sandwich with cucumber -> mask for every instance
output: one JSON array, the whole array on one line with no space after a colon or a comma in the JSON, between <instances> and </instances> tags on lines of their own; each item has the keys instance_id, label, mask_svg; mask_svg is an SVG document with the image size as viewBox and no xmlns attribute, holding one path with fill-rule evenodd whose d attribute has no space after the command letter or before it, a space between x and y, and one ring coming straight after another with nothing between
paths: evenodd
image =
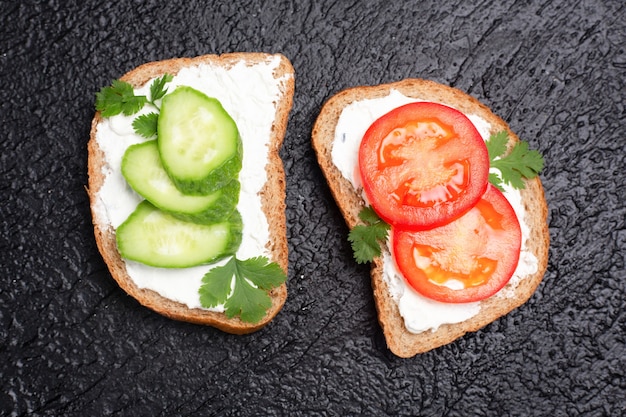
<instances>
[{"instance_id":1,"label":"sandwich with cucumber","mask_svg":"<svg viewBox=\"0 0 626 417\"><path fill-rule=\"evenodd\" d=\"M233 53L172 59L144 64L132 70L96 93L96 113L92 123L88 152L89 195L97 246L112 276L122 289L144 306L173 319L208 325L233 334L251 333L266 325L278 314L287 297L286 281L288 261L285 210L285 174L279 152L285 134L294 91L294 70L287 58L279 54L251 53Z\"/></svg>"},{"instance_id":2,"label":"sandwich with cucumber","mask_svg":"<svg viewBox=\"0 0 626 417\"><path fill-rule=\"evenodd\" d=\"M323 106L312 130L312 144L333 196L350 230L348 236L356 263L371 263L371 282L379 321L389 349L398 356L407 358L451 343L468 332L476 331L525 303L532 295L543 278L547 265L549 242L546 201L538 174L544 165L542 156L514 134L506 122L477 100L460 90L422 79L407 79L393 83L352 88L336 93Z\"/></svg>"}]
</instances>

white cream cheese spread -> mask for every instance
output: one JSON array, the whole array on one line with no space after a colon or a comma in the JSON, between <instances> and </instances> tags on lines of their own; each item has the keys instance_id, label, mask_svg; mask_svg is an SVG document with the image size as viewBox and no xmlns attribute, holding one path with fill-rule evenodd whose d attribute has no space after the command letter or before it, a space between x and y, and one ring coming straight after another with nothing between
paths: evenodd
<instances>
[{"instance_id":1,"label":"white cream cheese spread","mask_svg":"<svg viewBox=\"0 0 626 417\"><path fill-rule=\"evenodd\" d=\"M362 189L358 168L358 151L363 135L373 122L396 107L421 100L405 96L396 90L392 90L388 96L354 102L344 108L337 123L332 152L332 162L357 191ZM393 298L397 303L406 327L410 332L417 333L429 330L436 331L441 325L464 322L480 312L480 302L453 304L438 302L422 296L410 287L399 272L390 253L386 250L383 254L383 277ZM538 265L537 259L527 248L526 242L529 236L529 229L525 221L526 214L521 199L520 192L505 185L505 196L514 209L520 223L522 234L522 246L518 265L509 283L494 297L508 297L516 283L537 271ZM479 116L466 114L486 141L490 135L490 124Z\"/></svg>"},{"instance_id":2,"label":"white cream cheese spread","mask_svg":"<svg viewBox=\"0 0 626 417\"><path fill-rule=\"evenodd\" d=\"M189 86L219 100L224 108L236 122L243 145L243 162L239 177L241 188L238 208L243 220L243 239L236 256L240 259L270 255L266 245L269 240L269 228L267 219L261 208L260 192L267 178L265 167L267 163L270 137L283 79L275 79L273 74L281 61L277 57L266 62L249 65L242 61L227 69L206 64L181 69L166 86L171 93L177 86ZM149 106L145 106L141 113L129 117L121 115L102 120L97 129L96 140L105 157L106 163L103 168L105 181L98 193L94 212L98 223L116 228L131 214L142 198L131 189L121 174L121 162L124 152L130 145L148 140L134 133L132 122L137 115L155 110ZM128 274L138 287L154 290L162 296L184 304L191 308L201 308L198 291L203 275L217 264L180 269L157 268L130 261L124 261ZM150 80L143 86L135 90L137 95L149 95ZM218 306L212 311L223 311L223 306Z\"/></svg>"}]
</instances>

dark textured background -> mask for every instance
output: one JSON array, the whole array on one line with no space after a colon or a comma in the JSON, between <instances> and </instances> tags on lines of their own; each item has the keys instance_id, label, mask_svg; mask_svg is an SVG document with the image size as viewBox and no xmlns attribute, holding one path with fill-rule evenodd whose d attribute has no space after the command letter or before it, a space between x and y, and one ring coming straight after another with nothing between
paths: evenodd
<instances>
[{"instance_id":1,"label":"dark textured background","mask_svg":"<svg viewBox=\"0 0 626 417\"><path fill-rule=\"evenodd\" d=\"M0 1L0 415L97 416L277 415L618 416L626 414L626 278L625 274L626 8L623 0L461 1L233 1L218 5L197 1ZM85 187L88 138L95 91L140 63L167 58L234 51L282 52L293 62L297 75L295 100L282 152L287 172L288 235L290 244L289 298L283 310L267 328L249 336L231 336L210 328L170 321L140 306L116 286L96 249ZM376 317L367 268L355 265L346 238L347 230L316 164L309 140L312 125L324 100L343 88L398 80L407 77L423 77L460 88L486 103L547 159L542 175L550 210L551 249L547 275L529 303L483 329L446 346L408 360L397 359L386 348Z\"/></svg>"}]
</instances>

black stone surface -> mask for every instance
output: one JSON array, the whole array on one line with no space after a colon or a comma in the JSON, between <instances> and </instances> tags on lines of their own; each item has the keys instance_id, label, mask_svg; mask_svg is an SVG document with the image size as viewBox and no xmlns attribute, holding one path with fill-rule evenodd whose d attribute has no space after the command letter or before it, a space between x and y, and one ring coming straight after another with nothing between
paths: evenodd
<instances>
[{"instance_id":1,"label":"black stone surface","mask_svg":"<svg viewBox=\"0 0 626 417\"><path fill-rule=\"evenodd\" d=\"M625 271L626 9L624 1L563 0L523 1L266 1L224 2L136 0L132 1L0 1L0 414L10 416L189 416L193 415L250 416L420 415L427 416L620 416L626 414L626 275ZM231 336L212 329L168 320L140 306L115 285L95 246L87 198L86 149L96 90L140 63L167 58L234 51L282 52L292 61L297 73L295 101L282 151L287 173L288 234L290 246L289 298L282 312L267 328L248 336ZM353 263L346 229L309 147L311 127L324 100L343 88L398 80L407 77L423 77L460 88L486 103L547 159L542 176L550 209L551 244L549 267L543 283L527 304L483 329L446 346L406 361L388 352L376 318L367 268Z\"/></svg>"}]
</instances>

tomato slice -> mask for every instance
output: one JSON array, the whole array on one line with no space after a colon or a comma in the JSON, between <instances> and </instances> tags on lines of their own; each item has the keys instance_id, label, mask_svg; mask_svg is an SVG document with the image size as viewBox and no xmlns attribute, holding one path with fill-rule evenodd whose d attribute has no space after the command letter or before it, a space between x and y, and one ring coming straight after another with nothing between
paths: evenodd
<instances>
[{"instance_id":1,"label":"tomato slice","mask_svg":"<svg viewBox=\"0 0 626 417\"><path fill-rule=\"evenodd\" d=\"M439 226L449 222L466 212L477 202L485 191L488 182L489 160L487 148L481 136L471 121L461 112L445 105L429 102L416 102L398 107L375 121L364 134L359 151L359 168L365 193L370 203L382 219L391 224L421 230Z\"/></svg>"},{"instance_id":2,"label":"tomato slice","mask_svg":"<svg viewBox=\"0 0 626 417\"><path fill-rule=\"evenodd\" d=\"M418 292L428 298L447 303L458 303L478 301L489 297L501 289L510 279L518 264L521 244L521 230L519 222L512 207L501 192L493 186L489 186L486 192L475 206L462 216L449 224L425 231L416 231L399 228L394 228L392 234L392 244L395 260L399 270L411 286Z\"/></svg>"}]
</instances>

